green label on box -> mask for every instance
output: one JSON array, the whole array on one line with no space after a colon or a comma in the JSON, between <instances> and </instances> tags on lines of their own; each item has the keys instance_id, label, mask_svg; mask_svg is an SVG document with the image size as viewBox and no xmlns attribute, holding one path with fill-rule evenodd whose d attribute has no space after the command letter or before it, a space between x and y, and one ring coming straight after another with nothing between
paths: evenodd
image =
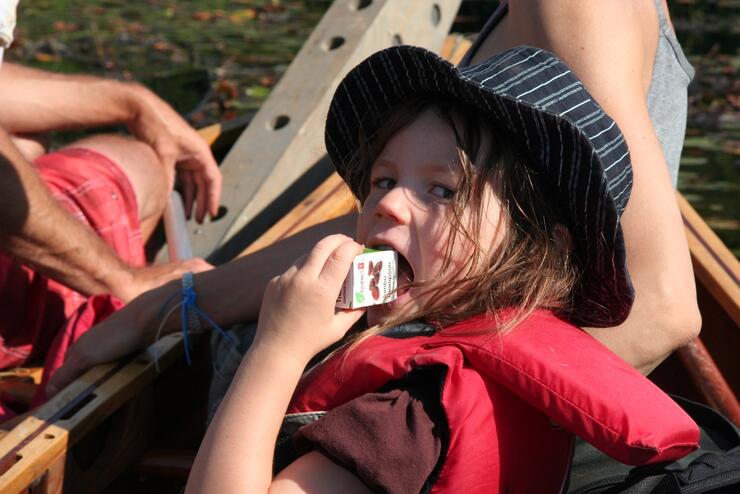
<instances>
[{"instance_id":1,"label":"green label on box","mask_svg":"<svg viewBox=\"0 0 740 494\"><path fill-rule=\"evenodd\" d=\"M359 304L360 303L364 302L364 297L363 293L359 292L358 291L355 295L356 300Z\"/></svg>"}]
</instances>

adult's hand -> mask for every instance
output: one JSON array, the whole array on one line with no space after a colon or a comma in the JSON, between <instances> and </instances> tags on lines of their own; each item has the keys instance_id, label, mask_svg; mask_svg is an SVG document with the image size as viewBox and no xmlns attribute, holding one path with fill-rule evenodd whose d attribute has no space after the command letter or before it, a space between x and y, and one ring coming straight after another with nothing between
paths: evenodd
<instances>
[{"instance_id":1,"label":"adult's hand","mask_svg":"<svg viewBox=\"0 0 740 494\"><path fill-rule=\"evenodd\" d=\"M157 323L157 314L162 296L157 290L143 294L96 326L84 333L69 349L65 357L65 362L51 377L46 388L47 397L51 397L93 366L114 361L140 349L148 343L152 329ZM177 288L169 285L160 289L173 293Z\"/></svg>"},{"instance_id":2,"label":"adult's hand","mask_svg":"<svg viewBox=\"0 0 740 494\"><path fill-rule=\"evenodd\" d=\"M52 396L87 370L96 365L114 361L142 348L152 341L158 325L158 314L163 302L179 289L179 278L186 272L200 272L212 269L212 265L201 259L197 258L188 260L134 269L129 273L132 281L124 286L128 291L116 295L128 304L85 333L71 346L66 355L64 364L54 374L49 381L46 391L48 397ZM170 328L178 318L171 318Z\"/></svg>"},{"instance_id":3,"label":"adult's hand","mask_svg":"<svg viewBox=\"0 0 740 494\"><path fill-rule=\"evenodd\" d=\"M127 125L132 134L138 139L148 144L154 149L167 172L170 179L170 185L174 185L174 169L182 183L186 214L189 219L195 203L195 218L201 224L208 212L212 217L217 215L222 187L222 176L208 145L192 127L165 102L143 86L131 85L131 90L136 94L133 116Z\"/></svg>"}]
</instances>

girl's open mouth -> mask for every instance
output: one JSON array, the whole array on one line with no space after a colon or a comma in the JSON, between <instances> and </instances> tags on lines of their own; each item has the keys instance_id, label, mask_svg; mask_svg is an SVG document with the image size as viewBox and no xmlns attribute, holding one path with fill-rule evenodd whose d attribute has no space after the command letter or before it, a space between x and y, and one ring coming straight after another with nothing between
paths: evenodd
<instances>
[{"instance_id":1,"label":"girl's open mouth","mask_svg":"<svg viewBox=\"0 0 740 494\"><path fill-rule=\"evenodd\" d=\"M397 285L396 294L399 296L407 292L413 283L415 277L413 268L410 263L405 257L405 256L396 249L390 245L383 244L371 247L378 250L395 250L397 254L397 259L398 263L397 270Z\"/></svg>"},{"instance_id":2,"label":"girl's open mouth","mask_svg":"<svg viewBox=\"0 0 740 494\"><path fill-rule=\"evenodd\" d=\"M398 276L397 291L398 295L407 292L414 280L414 272L409 262L402 254L398 253Z\"/></svg>"}]
</instances>

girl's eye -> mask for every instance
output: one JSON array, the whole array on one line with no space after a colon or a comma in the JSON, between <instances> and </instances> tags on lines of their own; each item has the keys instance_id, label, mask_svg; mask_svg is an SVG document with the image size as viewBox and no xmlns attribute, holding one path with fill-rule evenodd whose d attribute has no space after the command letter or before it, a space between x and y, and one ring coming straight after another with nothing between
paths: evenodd
<instances>
[{"instance_id":1,"label":"girl's eye","mask_svg":"<svg viewBox=\"0 0 740 494\"><path fill-rule=\"evenodd\" d=\"M456 192L444 186L439 185L435 185L431 187L430 192L433 195L442 199L448 199L452 197Z\"/></svg>"},{"instance_id":2,"label":"girl's eye","mask_svg":"<svg viewBox=\"0 0 740 494\"><path fill-rule=\"evenodd\" d=\"M389 178L378 178L373 181L373 186L380 189L390 189L394 187L396 182L393 180Z\"/></svg>"}]
</instances>

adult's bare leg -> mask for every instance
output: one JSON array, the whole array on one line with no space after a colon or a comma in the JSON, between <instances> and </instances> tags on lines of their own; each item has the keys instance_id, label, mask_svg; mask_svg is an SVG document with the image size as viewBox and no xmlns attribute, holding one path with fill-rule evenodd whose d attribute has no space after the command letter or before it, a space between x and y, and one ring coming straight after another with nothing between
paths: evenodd
<instances>
[{"instance_id":1,"label":"adult's bare leg","mask_svg":"<svg viewBox=\"0 0 740 494\"><path fill-rule=\"evenodd\" d=\"M142 234L145 243L148 240L156 227L167 203L170 187L167 172L155 153L149 145L125 136L108 134L104 134L84 138L69 145L68 147L78 147L92 150L102 154L118 165L127 177L135 192Z\"/></svg>"}]
</instances>

